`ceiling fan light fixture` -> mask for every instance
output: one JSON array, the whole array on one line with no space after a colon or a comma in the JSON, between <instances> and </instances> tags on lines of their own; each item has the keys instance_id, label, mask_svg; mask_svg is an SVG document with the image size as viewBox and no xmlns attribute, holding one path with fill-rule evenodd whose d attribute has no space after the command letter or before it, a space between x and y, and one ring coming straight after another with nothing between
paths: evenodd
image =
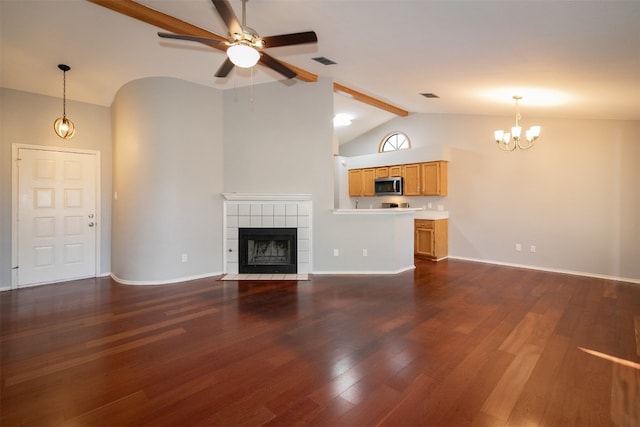
<instances>
[{"instance_id":1,"label":"ceiling fan light fixture","mask_svg":"<svg viewBox=\"0 0 640 427\"><path fill-rule=\"evenodd\" d=\"M241 43L230 46L227 50L227 55L230 61L235 65L242 68L250 68L256 65L260 57L259 52L254 48L248 45Z\"/></svg>"}]
</instances>

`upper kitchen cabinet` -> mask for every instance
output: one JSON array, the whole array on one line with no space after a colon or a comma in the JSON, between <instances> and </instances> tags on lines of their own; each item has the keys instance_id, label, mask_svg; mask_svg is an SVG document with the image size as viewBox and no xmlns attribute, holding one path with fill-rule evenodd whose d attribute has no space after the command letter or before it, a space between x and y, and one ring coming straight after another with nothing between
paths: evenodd
<instances>
[{"instance_id":1,"label":"upper kitchen cabinet","mask_svg":"<svg viewBox=\"0 0 640 427\"><path fill-rule=\"evenodd\" d=\"M421 163L421 194L425 196L447 196L448 187L448 162L444 161L437 161L433 162Z\"/></svg>"},{"instance_id":2,"label":"upper kitchen cabinet","mask_svg":"<svg viewBox=\"0 0 640 427\"><path fill-rule=\"evenodd\" d=\"M448 162L443 161L428 162L411 164L387 166L373 168L353 169L349 169L349 197L371 197L375 196L375 189L374 182L376 178L396 177L401 176L404 180L404 185L403 196L446 196L448 183Z\"/></svg>"},{"instance_id":3,"label":"upper kitchen cabinet","mask_svg":"<svg viewBox=\"0 0 640 427\"><path fill-rule=\"evenodd\" d=\"M403 166L404 190L404 196L421 196L421 164L408 164Z\"/></svg>"},{"instance_id":4,"label":"upper kitchen cabinet","mask_svg":"<svg viewBox=\"0 0 640 427\"><path fill-rule=\"evenodd\" d=\"M384 166L386 167L380 167L376 168L375 173L375 178L386 178L390 176L389 173L389 169L391 168Z\"/></svg>"},{"instance_id":5,"label":"upper kitchen cabinet","mask_svg":"<svg viewBox=\"0 0 640 427\"><path fill-rule=\"evenodd\" d=\"M370 197L375 196L374 182L376 171L374 168L368 168L364 169L353 169L349 170L349 197Z\"/></svg>"},{"instance_id":6,"label":"upper kitchen cabinet","mask_svg":"<svg viewBox=\"0 0 640 427\"><path fill-rule=\"evenodd\" d=\"M402 165L396 165L394 166L389 166L389 177L401 177L403 176L402 171Z\"/></svg>"}]
</instances>

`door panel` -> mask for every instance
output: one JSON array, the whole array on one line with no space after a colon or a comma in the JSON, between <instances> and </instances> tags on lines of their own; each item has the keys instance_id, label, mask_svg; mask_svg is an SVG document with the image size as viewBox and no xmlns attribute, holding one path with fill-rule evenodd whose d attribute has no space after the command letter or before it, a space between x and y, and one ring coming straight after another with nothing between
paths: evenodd
<instances>
[{"instance_id":1,"label":"door panel","mask_svg":"<svg viewBox=\"0 0 640 427\"><path fill-rule=\"evenodd\" d=\"M88 154L20 148L18 152L18 255L18 286L23 286L96 276L96 179L97 163L95 154Z\"/></svg>"}]
</instances>

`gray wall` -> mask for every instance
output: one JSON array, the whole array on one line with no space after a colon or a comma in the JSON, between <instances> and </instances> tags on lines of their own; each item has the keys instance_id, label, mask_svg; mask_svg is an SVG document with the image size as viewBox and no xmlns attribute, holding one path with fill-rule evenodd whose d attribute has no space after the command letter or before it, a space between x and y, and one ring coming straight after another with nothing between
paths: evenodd
<instances>
[{"instance_id":1,"label":"gray wall","mask_svg":"<svg viewBox=\"0 0 640 427\"><path fill-rule=\"evenodd\" d=\"M100 275L108 274L111 270L110 247L111 225L111 173L112 157L110 108L67 100L67 114L77 127L75 136L70 140L63 140L56 136L53 130L53 121L62 114L62 99L2 88L0 88L0 288L8 288L11 283L11 243L12 237L11 198L12 144L23 144L73 148L99 151L101 155L101 210L99 219L101 223L101 244Z\"/></svg>"},{"instance_id":2,"label":"gray wall","mask_svg":"<svg viewBox=\"0 0 640 427\"><path fill-rule=\"evenodd\" d=\"M119 90L112 105L114 134L113 189L118 198L113 203L112 272L120 281L139 284L168 282L222 273L222 203L220 194L222 190L222 126L223 120L222 95L220 91L171 78L148 78L128 83ZM188 261L181 261L184 253Z\"/></svg>"},{"instance_id":3,"label":"gray wall","mask_svg":"<svg viewBox=\"0 0 640 427\"><path fill-rule=\"evenodd\" d=\"M332 127L333 105L332 84L331 80L321 79L316 83L280 82L226 91L224 96L225 114L224 139L224 192L276 193L300 193L311 194L313 198L313 222L312 226L313 254L313 269L318 265L318 258L323 257L324 235L332 216L330 210L333 206L333 186Z\"/></svg>"},{"instance_id":4,"label":"gray wall","mask_svg":"<svg viewBox=\"0 0 640 427\"><path fill-rule=\"evenodd\" d=\"M406 230L397 230L397 220L390 218L337 215L333 213L334 204L333 111L333 92L331 79L320 79L317 83L283 82L254 86L251 96L251 87L226 91L224 97L225 114L224 127L224 192L293 193L305 193L313 195L313 222L312 227L313 249L312 269L314 273L392 272L398 270L399 260L407 257L388 255L398 248L397 236L406 235ZM406 241L401 255L413 250L412 241ZM362 249L368 249L368 256L363 258ZM338 249L339 257L333 256L333 249Z\"/></svg>"},{"instance_id":5,"label":"gray wall","mask_svg":"<svg viewBox=\"0 0 640 427\"><path fill-rule=\"evenodd\" d=\"M408 134L414 147L432 147L449 146L449 196L436 198L407 198L416 207L430 202L443 204L450 213L449 228L449 254L454 257L621 278L640 280L640 122L632 121L559 119L523 117L523 126L542 125L541 140L531 150L508 153L500 151L492 140L493 130L510 126L513 119L509 117L413 114L406 118L397 118L341 147L340 155L351 156L375 153L382 136L393 130L400 130ZM515 243L522 243L522 252L514 251ZM530 245L536 245L536 253L529 252Z\"/></svg>"},{"instance_id":6,"label":"gray wall","mask_svg":"<svg viewBox=\"0 0 640 427\"><path fill-rule=\"evenodd\" d=\"M345 183L334 183L334 166L343 167L332 156L332 81L321 79L318 83L278 82L245 88L222 92L173 79L153 78L131 82L120 90L112 108L69 102L67 111L79 128L73 140L64 142L52 134L52 120L60 114L61 100L7 89L1 90L0 227L0 284L9 286L11 274L11 143L74 147L99 150L102 157L102 275L112 272L122 280L139 283L171 281L219 273L222 268L222 192L312 193L313 197L313 272L379 271L390 245L375 240L375 225L355 215L333 215L334 190ZM450 158L448 197L412 199L414 207L433 201L450 211L450 254L455 257L620 278L640 280L640 167L640 122L523 118L523 125L542 124L541 142L529 152L501 153L490 139L494 129L510 125L512 117L467 116L415 114L403 119L396 119L341 147L341 155L374 154L382 136L392 130L406 131L415 147L447 147ZM515 243L523 244L523 252L514 252ZM369 257L362 259L363 244L367 246ZM333 248L340 249L340 257L333 257ZM182 253L189 255L186 264L181 262ZM530 244L537 247L535 254L528 251ZM111 202L115 190L119 200ZM110 225L113 202L113 230Z\"/></svg>"},{"instance_id":7,"label":"gray wall","mask_svg":"<svg viewBox=\"0 0 640 427\"><path fill-rule=\"evenodd\" d=\"M332 206L333 159L332 154L332 81L321 79L318 83L288 82L279 82L224 91L224 192L288 193L310 193L314 195L313 203L319 208L327 209Z\"/></svg>"}]
</instances>

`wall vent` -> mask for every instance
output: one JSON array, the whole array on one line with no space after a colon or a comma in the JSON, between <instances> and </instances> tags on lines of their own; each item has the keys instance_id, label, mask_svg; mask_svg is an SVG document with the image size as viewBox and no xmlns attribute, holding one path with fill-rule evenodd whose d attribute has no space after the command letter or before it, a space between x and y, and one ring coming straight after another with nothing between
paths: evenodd
<instances>
[{"instance_id":1,"label":"wall vent","mask_svg":"<svg viewBox=\"0 0 640 427\"><path fill-rule=\"evenodd\" d=\"M312 59L324 65L333 65L337 63L325 57L314 57Z\"/></svg>"},{"instance_id":2,"label":"wall vent","mask_svg":"<svg viewBox=\"0 0 640 427\"><path fill-rule=\"evenodd\" d=\"M433 93L421 93L421 95L427 98L439 98L439 96Z\"/></svg>"}]
</instances>

